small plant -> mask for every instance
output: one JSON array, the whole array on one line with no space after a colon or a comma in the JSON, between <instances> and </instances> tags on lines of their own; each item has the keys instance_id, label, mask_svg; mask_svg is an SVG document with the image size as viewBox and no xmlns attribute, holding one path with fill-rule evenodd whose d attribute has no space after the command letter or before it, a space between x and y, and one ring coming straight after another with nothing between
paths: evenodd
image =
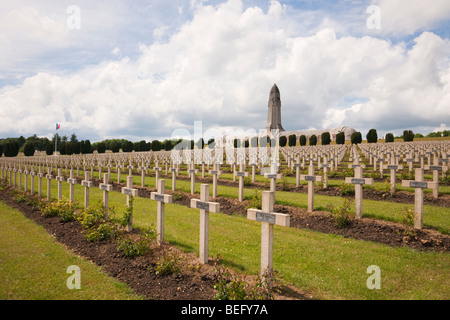
<instances>
[{"instance_id":1,"label":"small plant","mask_svg":"<svg viewBox=\"0 0 450 320\"><path fill-rule=\"evenodd\" d=\"M351 168L344 168L343 171L343 176L346 177L353 177L354 175L354 170Z\"/></svg>"},{"instance_id":2,"label":"small plant","mask_svg":"<svg viewBox=\"0 0 450 320\"><path fill-rule=\"evenodd\" d=\"M414 171L412 170L406 170L408 171L403 171L401 172L401 176L402 180L413 180L414 178Z\"/></svg>"},{"instance_id":3,"label":"small plant","mask_svg":"<svg viewBox=\"0 0 450 320\"><path fill-rule=\"evenodd\" d=\"M391 185L387 178L381 186L375 188L383 192L383 197L384 197L392 195L391 192Z\"/></svg>"},{"instance_id":4,"label":"small plant","mask_svg":"<svg viewBox=\"0 0 450 320\"><path fill-rule=\"evenodd\" d=\"M86 240L90 242L104 241L117 236L118 232L117 228L113 225L107 222L102 222L104 223L100 223L98 226L90 228L86 232Z\"/></svg>"},{"instance_id":5,"label":"small plant","mask_svg":"<svg viewBox=\"0 0 450 320\"><path fill-rule=\"evenodd\" d=\"M326 208L331 212L331 216L334 220L335 225L339 228L342 228L347 226L351 224L352 220L351 203L352 201L348 198L344 198L344 203L340 206L336 206L330 205Z\"/></svg>"},{"instance_id":6,"label":"small plant","mask_svg":"<svg viewBox=\"0 0 450 320\"><path fill-rule=\"evenodd\" d=\"M87 241L92 242L103 241L107 240L111 238L116 238L119 234L117 227L111 222L105 220L104 207L100 199L96 206L89 208L79 215L77 219L85 230L85 236Z\"/></svg>"},{"instance_id":7,"label":"small plant","mask_svg":"<svg viewBox=\"0 0 450 320\"><path fill-rule=\"evenodd\" d=\"M262 277L258 277L254 286L252 286L246 281L243 278L239 279L235 276L224 266L220 262L220 257L217 257L214 269L216 273L215 276L214 288L217 292L213 300L266 300L273 299L272 293L268 286L266 281Z\"/></svg>"},{"instance_id":8,"label":"small plant","mask_svg":"<svg viewBox=\"0 0 450 320\"><path fill-rule=\"evenodd\" d=\"M64 198L56 202L49 202L45 204L42 208L41 213L42 211L42 216L47 217L52 217L59 216L62 222L67 222L75 220L75 211L76 207L75 203L71 203L66 199Z\"/></svg>"},{"instance_id":9,"label":"small plant","mask_svg":"<svg viewBox=\"0 0 450 320\"><path fill-rule=\"evenodd\" d=\"M446 170L446 172L442 174L442 175L439 180L440 180L440 183L448 185L450 184L450 170Z\"/></svg>"},{"instance_id":10,"label":"small plant","mask_svg":"<svg viewBox=\"0 0 450 320\"><path fill-rule=\"evenodd\" d=\"M130 195L128 205L124 212L124 214L122 218L117 218L117 220L118 224L122 227L125 227L129 225L130 224L130 220L133 213L134 204L134 200L133 196Z\"/></svg>"},{"instance_id":11,"label":"small plant","mask_svg":"<svg viewBox=\"0 0 450 320\"><path fill-rule=\"evenodd\" d=\"M245 206L245 210L249 209L250 208L262 209L262 195L261 191L257 188L256 189L255 187L254 192L250 199L248 204Z\"/></svg>"},{"instance_id":12,"label":"small plant","mask_svg":"<svg viewBox=\"0 0 450 320\"><path fill-rule=\"evenodd\" d=\"M289 191L290 189L290 187L288 183L286 178L283 178L281 185L282 189L282 191Z\"/></svg>"},{"instance_id":13,"label":"small plant","mask_svg":"<svg viewBox=\"0 0 450 320\"><path fill-rule=\"evenodd\" d=\"M291 176L293 173L290 167L287 167L287 168L283 170L283 176Z\"/></svg>"},{"instance_id":14,"label":"small plant","mask_svg":"<svg viewBox=\"0 0 450 320\"><path fill-rule=\"evenodd\" d=\"M18 203L22 203L27 201L27 200L26 196L22 193L16 192L13 196L14 201Z\"/></svg>"},{"instance_id":15,"label":"small plant","mask_svg":"<svg viewBox=\"0 0 450 320\"><path fill-rule=\"evenodd\" d=\"M405 208L405 209L401 214L401 223L404 225L405 229L401 233L405 236L409 236L413 238L415 238L417 234L417 233L414 228L414 223L415 215L413 210L409 208Z\"/></svg>"},{"instance_id":16,"label":"small plant","mask_svg":"<svg viewBox=\"0 0 450 320\"><path fill-rule=\"evenodd\" d=\"M156 275L170 275L176 273L180 273L181 269L180 265L177 263L182 259L179 257L177 257L172 253L167 256L165 255L161 257L160 256L160 261L156 266L154 273Z\"/></svg>"},{"instance_id":17,"label":"small plant","mask_svg":"<svg viewBox=\"0 0 450 320\"><path fill-rule=\"evenodd\" d=\"M355 189L353 184L349 184L345 183L339 186L339 189L342 196L350 196L355 194Z\"/></svg>"},{"instance_id":18,"label":"small plant","mask_svg":"<svg viewBox=\"0 0 450 320\"><path fill-rule=\"evenodd\" d=\"M150 239L146 237L136 239L136 240L131 239L131 238L126 237L119 240L119 243L117 247L117 251L121 252L125 257L134 257L143 255L149 252L150 252L151 249L149 245L150 243Z\"/></svg>"},{"instance_id":19,"label":"small plant","mask_svg":"<svg viewBox=\"0 0 450 320\"><path fill-rule=\"evenodd\" d=\"M332 171L328 173L328 177L330 178L334 178L337 174L337 170L332 170Z\"/></svg>"},{"instance_id":20,"label":"small plant","mask_svg":"<svg viewBox=\"0 0 450 320\"><path fill-rule=\"evenodd\" d=\"M244 177L244 186L250 186L252 183L252 181L250 177Z\"/></svg>"},{"instance_id":21,"label":"small plant","mask_svg":"<svg viewBox=\"0 0 450 320\"><path fill-rule=\"evenodd\" d=\"M370 173L370 177L376 180L377 179L381 179L381 173L378 171L374 171Z\"/></svg>"}]
</instances>

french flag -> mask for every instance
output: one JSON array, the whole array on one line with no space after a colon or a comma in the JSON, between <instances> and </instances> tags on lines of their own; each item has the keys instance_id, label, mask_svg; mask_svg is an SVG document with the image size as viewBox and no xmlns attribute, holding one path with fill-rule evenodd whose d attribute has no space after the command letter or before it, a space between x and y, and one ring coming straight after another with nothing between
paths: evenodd
<instances>
[{"instance_id":1,"label":"french flag","mask_svg":"<svg viewBox=\"0 0 450 320\"><path fill-rule=\"evenodd\" d=\"M56 123L56 130L60 129L60 124Z\"/></svg>"}]
</instances>

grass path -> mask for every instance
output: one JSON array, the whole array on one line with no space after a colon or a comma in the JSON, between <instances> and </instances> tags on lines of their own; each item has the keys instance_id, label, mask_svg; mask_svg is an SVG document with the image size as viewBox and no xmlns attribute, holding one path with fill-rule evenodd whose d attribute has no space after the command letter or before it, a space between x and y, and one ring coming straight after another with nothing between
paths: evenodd
<instances>
[{"instance_id":1,"label":"grass path","mask_svg":"<svg viewBox=\"0 0 450 320\"><path fill-rule=\"evenodd\" d=\"M142 299L137 295L133 294L130 288L124 284L108 276L96 265L80 258L60 244L41 227L26 218L18 211L9 207L0 201L0 300L89 300ZM72 265L80 267L81 288L69 290L66 284L67 280L73 273L67 273L67 268Z\"/></svg>"}]
</instances>

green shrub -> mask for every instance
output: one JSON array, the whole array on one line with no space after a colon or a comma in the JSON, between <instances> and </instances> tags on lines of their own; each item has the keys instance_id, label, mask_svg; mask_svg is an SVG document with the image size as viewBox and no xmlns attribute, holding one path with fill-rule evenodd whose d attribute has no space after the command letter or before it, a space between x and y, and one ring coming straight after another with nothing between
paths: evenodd
<instances>
[{"instance_id":1,"label":"green shrub","mask_svg":"<svg viewBox=\"0 0 450 320\"><path fill-rule=\"evenodd\" d=\"M415 229L414 228L414 221L415 215L413 210L408 208L404 208L406 209L401 213L401 222L405 228L402 232L403 235L412 237L416 237L417 233Z\"/></svg>"},{"instance_id":2,"label":"green shrub","mask_svg":"<svg viewBox=\"0 0 450 320\"><path fill-rule=\"evenodd\" d=\"M370 143L376 143L378 139L378 137L376 129L370 129L366 136L367 142Z\"/></svg>"},{"instance_id":3,"label":"green shrub","mask_svg":"<svg viewBox=\"0 0 450 320\"><path fill-rule=\"evenodd\" d=\"M353 184L349 184L345 183L339 186L340 192L342 196L347 196L354 195L355 193L355 189Z\"/></svg>"},{"instance_id":4,"label":"green shrub","mask_svg":"<svg viewBox=\"0 0 450 320\"><path fill-rule=\"evenodd\" d=\"M75 215L76 203L69 203L71 202L63 197L60 201L54 202L49 202L44 205L41 210L42 216L47 217L52 217L59 216L62 222L67 222L75 220Z\"/></svg>"},{"instance_id":5,"label":"green shrub","mask_svg":"<svg viewBox=\"0 0 450 320\"><path fill-rule=\"evenodd\" d=\"M360 132L354 132L351 136L351 143L354 144L360 144L362 141L362 137Z\"/></svg>"},{"instance_id":6,"label":"green shrub","mask_svg":"<svg viewBox=\"0 0 450 320\"><path fill-rule=\"evenodd\" d=\"M306 144L306 137L305 135L301 135L299 138L299 142L301 146L305 146Z\"/></svg>"},{"instance_id":7,"label":"green shrub","mask_svg":"<svg viewBox=\"0 0 450 320\"><path fill-rule=\"evenodd\" d=\"M256 189L255 187L254 192L250 199L248 204L245 206L245 210L249 209L250 208L262 209L262 193L257 187Z\"/></svg>"},{"instance_id":8,"label":"green shrub","mask_svg":"<svg viewBox=\"0 0 450 320\"><path fill-rule=\"evenodd\" d=\"M35 152L35 147L33 143L32 142L28 142L24 144L23 151L25 156L33 156Z\"/></svg>"},{"instance_id":9,"label":"green shrub","mask_svg":"<svg viewBox=\"0 0 450 320\"><path fill-rule=\"evenodd\" d=\"M345 144L345 133L343 132L339 132L336 136L336 144L343 144L341 145Z\"/></svg>"},{"instance_id":10,"label":"green shrub","mask_svg":"<svg viewBox=\"0 0 450 320\"><path fill-rule=\"evenodd\" d=\"M160 257L160 262L156 264L156 269L152 272L157 275L161 275L163 276L181 272L181 268L178 262L182 259L180 257L176 257L172 252L168 256L164 255L165 256Z\"/></svg>"},{"instance_id":11,"label":"green shrub","mask_svg":"<svg viewBox=\"0 0 450 320\"><path fill-rule=\"evenodd\" d=\"M403 133L403 138L404 142L409 142L414 140L414 132L411 130L404 130Z\"/></svg>"},{"instance_id":12,"label":"green shrub","mask_svg":"<svg viewBox=\"0 0 450 320\"><path fill-rule=\"evenodd\" d=\"M321 141L322 145L329 145L331 142L331 137L329 132L323 132L321 135Z\"/></svg>"},{"instance_id":13,"label":"green shrub","mask_svg":"<svg viewBox=\"0 0 450 320\"><path fill-rule=\"evenodd\" d=\"M214 287L217 291L214 300L273 300L272 290L268 286L266 281L264 281L262 277L258 277L255 285L251 286L244 278L239 279L235 276L225 267L220 262L220 257L216 261L214 269L215 273Z\"/></svg>"},{"instance_id":14,"label":"green shrub","mask_svg":"<svg viewBox=\"0 0 450 320\"><path fill-rule=\"evenodd\" d=\"M134 257L143 255L151 251L150 244L150 239L146 237L142 238L139 238L134 240L130 238L123 238L119 240L119 244L117 248L117 251L121 252L125 257Z\"/></svg>"},{"instance_id":15,"label":"green shrub","mask_svg":"<svg viewBox=\"0 0 450 320\"><path fill-rule=\"evenodd\" d=\"M311 137L310 135L309 142L310 146L314 146L317 145L317 137L316 135L312 135Z\"/></svg>"},{"instance_id":16,"label":"green shrub","mask_svg":"<svg viewBox=\"0 0 450 320\"><path fill-rule=\"evenodd\" d=\"M297 140L296 135L294 134L290 135L289 134L288 141L288 145L291 147L296 146Z\"/></svg>"},{"instance_id":17,"label":"green shrub","mask_svg":"<svg viewBox=\"0 0 450 320\"><path fill-rule=\"evenodd\" d=\"M352 201L348 198L344 198L344 202L342 206L333 206L331 205L326 208L331 212L331 216L334 220L335 225L339 228L342 228L347 226L351 224L352 220L351 203Z\"/></svg>"},{"instance_id":18,"label":"green shrub","mask_svg":"<svg viewBox=\"0 0 450 320\"><path fill-rule=\"evenodd\" d=\"M388 143L394 142L394 135L391 133L387 133L385 137L385 142Z\"/></svg>"}]
</instances>

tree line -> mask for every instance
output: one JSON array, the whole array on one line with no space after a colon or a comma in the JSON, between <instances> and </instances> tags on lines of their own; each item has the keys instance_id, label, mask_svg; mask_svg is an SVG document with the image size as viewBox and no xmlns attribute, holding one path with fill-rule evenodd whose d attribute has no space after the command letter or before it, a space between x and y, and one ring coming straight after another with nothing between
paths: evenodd
<instances>
[{"instance_id":1,"label":"tree line","mask_svg":"<svg viewBox=\"0 0 450 320\"><path fill-rule=\"evenodd\" d=\"M160 141L159 140L147 141L143 140L135 142L124 139L108 139L90 144L90 140L79 140L74 132L69 139L67 136L54 135L51 140L45 137L39 137L35 134L27 138L24 137L0 139L0 156L12 157L17 156L19 152L23 152L25 156L33 156L36 151L45 151L47 155L51 155L55 153L55 146L57 152L62 155L83 154L89 154L95 151L99 153L105 153L107 149L114 153L121 151L123 152L142 151L157 151L164 150L169 151L176 147L187 148L194 149L195 146L200 149L204 149L205 145L210 148L214 148L214 139L209 139L206 145L202 137L199 141L189 140L175 139ZM308 138L304 135L297 136L293 134L288 136L281 136L278 141L280 147L301 145L299 146L305 146L308 141L311 146L317 145L318 141L318 135L313 135ZM250 139L234 139L234 148L243 147L273 146L278 142L268 136L254 137ZM402 136L395 136L391 133L387 133L385 137L385 142L389 143L394 141L394 139L403 139L405 142L424 137L421 133L416 134L411 130L404 130ZM378 135L376 129L370 129L366 135L367 143L375 143L378 141ZM323 132L320 137L320 141L322 145L327 145L331 143L331 137L329 132ZM357 144L362 143L362 136L361 132L354 132L351 137L351 144ZM450 130L443 130L445 131L429 133L426 137L433 137L450 136ZM345 144L345 135L343 131L336 135L336 144Z\"/></svg>"}]
</instances>

